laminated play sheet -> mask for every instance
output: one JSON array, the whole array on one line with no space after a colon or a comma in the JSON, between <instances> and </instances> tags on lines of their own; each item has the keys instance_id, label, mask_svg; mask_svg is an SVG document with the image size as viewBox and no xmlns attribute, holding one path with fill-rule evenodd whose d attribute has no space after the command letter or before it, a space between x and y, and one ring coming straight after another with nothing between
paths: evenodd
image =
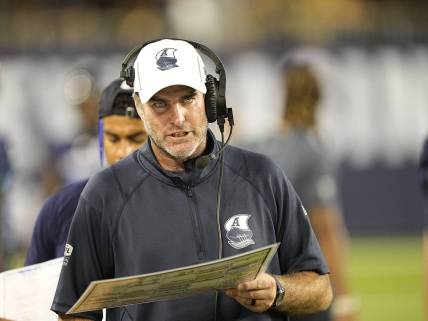
<instances>
[{"instance_id":1,"label":"laminated play sheet","mask_svg":"<svg viewBox=\"0 0 428 321\"><path fill-rule=\"evenodd\" d=\"M208 291L223 290L235 287L237 283L244 281L255 279L257 275L265 271L277 250L279 242L271 245L237 255L200 264L153 273L91 282L80 298L66 314L97 310L133 304L139 304L183 297Z\"/></svg>"}]
</instances>

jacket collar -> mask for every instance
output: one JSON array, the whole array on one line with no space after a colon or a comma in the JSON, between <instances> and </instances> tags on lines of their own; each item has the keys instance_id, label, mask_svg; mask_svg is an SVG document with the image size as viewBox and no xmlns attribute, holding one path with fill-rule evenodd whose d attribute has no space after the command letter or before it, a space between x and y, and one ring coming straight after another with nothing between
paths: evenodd
<instances>
[{"instance_id":1,"label":"jacket collar","mask_svg":"<svg viewBox=\"0 0 428 321\"><path fill-rule=\"evenodd\" d=\"M146 144L141 147L137 154L137 158L140 165L150 172L150 173L166 183L176 185L180 187L185 188L189 186L193 186L198 184L212 174L216 167L219 159L210 161L206 167L202 169L198 168L195 164L196 158L188 160L184 164L185 170L181 172L173 172L164 170L156 158L153 152L150 139L148 139ZM207 146L203 154L204 156L218 151L220 148L221 143L217 141L214 135L210 129L207 130Z\"/></svg>"}]
</instances>

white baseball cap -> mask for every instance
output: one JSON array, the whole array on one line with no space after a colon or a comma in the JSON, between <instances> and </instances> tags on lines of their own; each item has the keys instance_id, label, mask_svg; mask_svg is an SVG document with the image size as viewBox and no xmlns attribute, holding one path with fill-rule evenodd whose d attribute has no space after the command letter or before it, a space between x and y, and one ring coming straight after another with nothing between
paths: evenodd
<instances>
[{"instance_id":1,"label":"white baseball cap","mask_svg":"<svg viewBox=\"0 0 428 321\"><path fill-rule=\"evenodd\" d=\"M174 85L183 85L191 87L205 94L206 90L205 82L206 76L205 67L200 55L194 47L188 42L181 40L164 39L144 46L139 53L134 63L135 76L134 83L134 92L138 93L142 103L146 103L155 94L160 90L166 87Z\"/></svg>"}]
</instances>

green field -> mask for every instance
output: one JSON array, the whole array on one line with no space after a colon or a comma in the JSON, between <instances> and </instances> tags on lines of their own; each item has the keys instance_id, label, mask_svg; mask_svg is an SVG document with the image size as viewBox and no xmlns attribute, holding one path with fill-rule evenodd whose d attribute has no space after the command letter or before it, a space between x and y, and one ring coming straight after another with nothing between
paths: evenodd
<instances>
[{"instance_id":1,"label":"green field","mask_svg":"<svg viewBox=\"0 0 428 321\"><path fill-rule=\"evenodd\" d=\"M423 321L422 289L422 259L421 238L413 237L384 237L380 238L366 237L353 237L351 241L350 266L352 291L358 296L360 303L359 321Z\"/></svg>"}]
</instances>

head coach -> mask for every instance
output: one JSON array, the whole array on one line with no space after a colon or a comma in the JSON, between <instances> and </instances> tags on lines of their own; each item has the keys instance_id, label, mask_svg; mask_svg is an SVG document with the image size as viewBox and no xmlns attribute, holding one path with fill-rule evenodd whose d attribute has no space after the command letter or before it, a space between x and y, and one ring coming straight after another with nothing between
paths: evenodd
<instances>
[{"instance_id":1,"label":"head coach","mask_svg":"<svg viewBox=\"0 0 428 321\"><path fill-rule=\"evenodd\" d=\"M225 118L233 126L232 109L226 108L225 93L225 71L216 55L206 47L192 41L161 39L144 44L133 50L124 60L123 75L133 87L135 104L149 137L147 143L137 151L91 178L81 195L66 245L67 252L52 307L62 320L101 320L102 314L98 311L69 316L64 314L77 300L91 281L160 271L209 261L238 254L277 242L281 244L266 273L251 281L241 283L225 292L209 292L183 298L107 309L107 320L157 320L288 320L287 314L313 313L328 308L332 298L328 269L301 201L282 171L267 157L231 146L223 138ZM206 73L200 51L214 62L218 78ZM215 121L219 126L223 140L217 141L207 124ZM128 67L131 58L135 58L133 65Z\"/></svg>"}]
</instances>

